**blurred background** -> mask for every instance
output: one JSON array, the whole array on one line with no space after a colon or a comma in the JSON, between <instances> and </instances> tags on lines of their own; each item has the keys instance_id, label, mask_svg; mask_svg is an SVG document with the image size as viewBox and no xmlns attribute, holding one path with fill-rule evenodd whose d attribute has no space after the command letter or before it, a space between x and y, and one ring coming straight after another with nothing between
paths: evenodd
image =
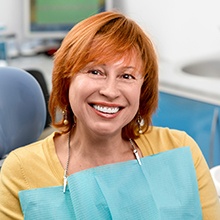
<instances>
[{"instance_id":1,"label":"blurred background","mask_svg":"<svg viewBox=\"0 0 220 220\"><path fill-rule=\"evenodd\" d=\"M158 50L160 57L171 60L178 61L185 59L195 58L219 52L220 50L220 15L219 11L220 5L220 1L216 0L186 0L182 1L168 0L112 0L112 7L118 9L140 23L143 28L150 34ZM14 34L16 34L16 38L19 42L23 42L28 39L24 35L23 19L24 17L24 0L0 0L0 22L6 26L7 32ZM64 5L66 1L62 1Z\"/></svg>"}]
</instances>

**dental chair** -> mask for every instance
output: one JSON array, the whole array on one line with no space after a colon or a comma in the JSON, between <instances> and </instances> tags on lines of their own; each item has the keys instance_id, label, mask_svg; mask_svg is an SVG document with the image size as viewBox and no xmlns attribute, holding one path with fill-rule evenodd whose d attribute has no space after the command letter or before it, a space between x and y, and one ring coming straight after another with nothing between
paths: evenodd
<instances>
[{"instance_id":1,"label":"dental chair","mask_svg":"<svg viewBox=\"0 0 220 220\"><path fill-rule=\"evenodd\" d=\"M4 158L13 150L17 148L31 143L37 141L39 137L44 129L46 121L46 106L43 92L39 84L35 78L27 72L23 70L13 67L5 66L7 67L0 67L0 161Z\"/></svg>"}]
</instances>

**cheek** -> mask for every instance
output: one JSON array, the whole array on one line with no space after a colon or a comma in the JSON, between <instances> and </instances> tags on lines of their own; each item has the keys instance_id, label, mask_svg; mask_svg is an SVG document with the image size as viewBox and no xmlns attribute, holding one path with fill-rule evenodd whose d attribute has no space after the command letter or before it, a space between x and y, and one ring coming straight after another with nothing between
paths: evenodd
<instances>
[{"instance_id":1,"label":"cheek","mask_svg":"<svg viewBox=\"0 0 220 220\"><path fill-rule=\"evenodd\" d=\"M69 91L69 100L72 107L76 106L76 107L80 104L86 100L86 99L94 90L94 84L92 87L92 85L86 78L82 76L78 76L78 77L73 78L70 84Z\"/></svg>"},{"instance_id":2,"label":"cheek","mask_svg":"<svg viewBox=\"0 0 220 220\"><path fill-rule=\"evenodd\" d=\"M140 98L140 92L138 91L137 90L136 95L133 96L134 104L135 111L137 112L139 108Z\"/></svg>"},{"instance_id":3,"label":"cheek","mask_svg":"<svg viewBox=\"0 0 220 220\"><path fill-rule=\"evenodd\" d=\"M83 86L82 83L78 82L79 81L75 79L73 80L72 81L69 88L69 101L71 105L72 108L75 104L76 105L78 99L80 99L80 97L82 94L81 90L82 92L83 90L82 91Z\"/></svg>"},{"instance_id":4,"label":"cheek","mask_svg":"<svg viewBox=\"0 0 220 220\"><path fill-rule=\"evenodd\" d=\"M139 110L140 100L141 92L142 84L142 82L138 87L136 91L135 90L136 95L135 100L136 98L136 109L137 107L136 112Z\"/></svg>"},{"instance_id":5,"label":"cheek","mask_svg":"<svg viewBox=\"0 0 220 220\"><path fill-rule=\"evenodd\" d=\"M72 80L70 84L69 93L70 96L74 94L75 95L76 95L79 93L80 95L81 91L83 91L83 87L85 90L86 86L86 82L87 83L81 75L76 75Z\"/></svg>"},{"instance_id":6,"label":"cheek","mask_svg":"<svg viewBox=\"0 0 220 220\"><path fill-rule=\"evenodd\" d=\"M136 111L137 112L139 108L140 98L141 87L139 86L134 86L136 87L129 88L127 91L127 98L135 113L136 115Z\"/></svg>"},{"instance_id":7,"label":"cheek","mask_svg":"<svg viewBox=\"0 0 220 220\"><path fill-rule=\"evenodd\" d=\"M132 93L131 93L133 100L136 100L136 104L139 105L140 97L141 93L142 83L138 83L132 90Z\"/></svg>"}]
</instances>

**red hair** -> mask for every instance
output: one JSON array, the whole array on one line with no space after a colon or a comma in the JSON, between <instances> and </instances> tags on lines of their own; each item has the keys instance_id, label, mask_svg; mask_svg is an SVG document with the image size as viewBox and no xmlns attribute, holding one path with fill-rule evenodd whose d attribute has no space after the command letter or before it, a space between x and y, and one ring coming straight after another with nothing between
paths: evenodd
<instances>
[{"instance_id":1,"label":"red hair","mask_svg":"<svg viewBox=\"0 0 220 220\"><path fill-rule=\"evenodd\" d=\"M144 120L145 121L144 130L148 129L151 122L151 118L154 111L156 110L158 102L158 67L156 54L152 43L148 36L144 32L135 22L120 13L114 12L103 12L83 20L71 29L64 39L59 49L55 55L52 79L52 90L49 102L49 109L52 120L52 125L64 132L68 132L72 127L74 123L74 115L70 107L68 94L71 77L78 72L90 62L95 60L99 63L106 63L109 61L115 61L123 57L129 52L131 57L133 55L132 50L141 58L141 73L143 74L144 80L141 90L139 109L139 113ZM137 122L138 118L138 112L134 119L127 125L123 128L122 133L123 138L136 138L138 135L138 126ZM56 121L57 110L66 110L69 123L65 126L62 121Z\"/></svg>"}]
</instances>

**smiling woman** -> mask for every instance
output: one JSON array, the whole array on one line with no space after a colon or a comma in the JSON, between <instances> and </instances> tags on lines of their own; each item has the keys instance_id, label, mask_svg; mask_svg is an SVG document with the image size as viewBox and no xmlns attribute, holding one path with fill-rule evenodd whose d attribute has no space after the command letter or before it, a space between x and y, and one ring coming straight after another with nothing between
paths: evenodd
<instances>
[{"instance_id":1,"label":"smiling woman","mask_svg":"<svg viewBox=\"0 0 220 220\"><path fill-rule=\"evenodd\" d=\"M104 135L104 130L107 136L111 136L114 131L121 134L121 130L128 124L129 124L138 112L141 88L144 78L137 66L141 61L135 58L138 56L134 56L134 58L129 60L129 64L126 59L120 60L120 62L112 62L103 64L86 67L85 70L75 74L70 84L69 95L70 107L75 116L76 120L75 123L80 127L79 133L91 132L91 135ZM125 57L129 55L126 52Z\"/></svg>"},{"instance_id":2,"label":"smiling woman","mask_svg":"<svg viewBox=\"0 0 220 220\"><path fill-rule=\"evenodd\" d=\"M124 66L121 67L122 74L123 78L129 75L123 73L127 73L133 72L134 76L138 73L140 78L144 78L141 97L140 98L140 111L142 117L146 122L143 129L146 130L150 124L152 113L156 110L158 98L158 77L157 73L158 69L156 55L153 45L150 40L140 27L131 20L126 18L122 15L115 13L105 12L107 13L97 15L83 21L74 27L67 35L60 49L57 51L54 62L55 66L53 73L53 83L55 88L52 92L50 103L50 107L54 125L66 132L70 130L74 122L72 121L65 127L62 122L55 123L56 113L54 110L58 108L66 110L67 117L71 120L73 113L70 107L68 98L68 92L64 90L62 85L69 85L72 76L80 71L84 71L92 65L93 69L96 65L104 67L106 63L124 62ZM136 116L123 130L123 136L134 138L138 132L138 127L136 122L139 116L137 113ZM131 61L135 64L131 68L129 64ZM53 96L53 92L59 94L59 96ZM94 73L94 70L90 68L89 71ZM64 56L68 59L63 60ZM104 70L102 74L106 74ZM64 73L61 76L60 72ZM99 75L101 72L99 68Z\"/></svg>"},{"instance_id":3,"label":"smiling woman","mask_svg":"<svg viewBox=\"0 0 220 220\"><path fill-rule=\"evenodd\" d=\"M180 219L193 220L197 219L214 220L220 219L220 207L216 191L206 162L197 144L185 132L151 126L151 118L157 107L158 99L158 65L155 51L150 39L136 23L122 14L115 12L103 12L87 19L74 26L64 39L61 46L55 55L52 82L52 90L49 102L49 108L52 120L52 125L59 130L42 140L14 151L6 158L1 171L0 188L0 219L82 219L127 219L138 220L173 219ZM64 117L57 121L57 114L61 110Z\"/></svg>"}]
</instances>

